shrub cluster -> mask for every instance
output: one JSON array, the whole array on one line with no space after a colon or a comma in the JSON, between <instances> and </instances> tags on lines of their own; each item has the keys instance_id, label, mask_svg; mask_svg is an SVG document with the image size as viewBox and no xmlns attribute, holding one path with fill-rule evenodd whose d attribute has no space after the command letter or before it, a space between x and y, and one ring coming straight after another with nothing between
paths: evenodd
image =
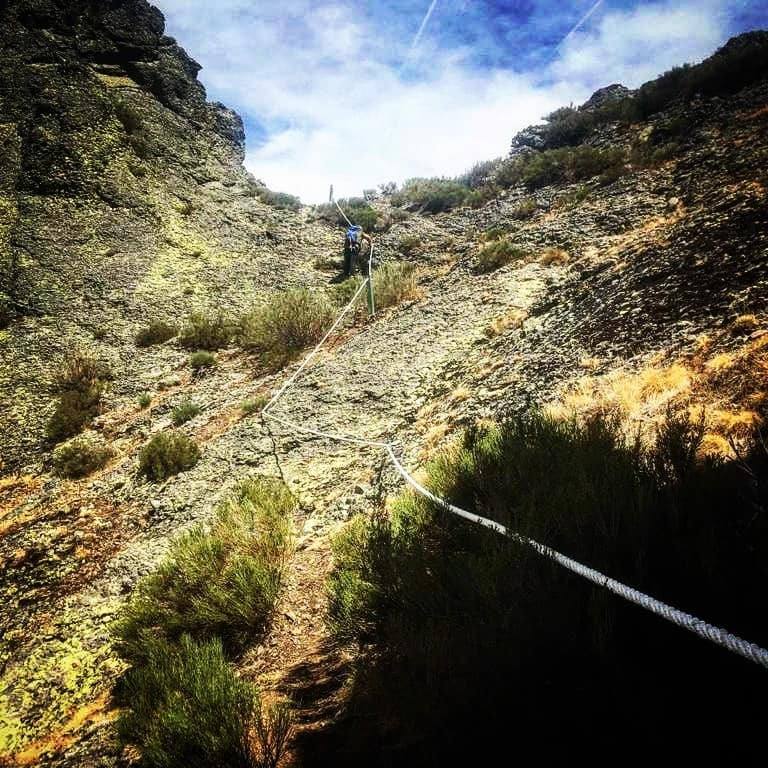
<instances>
[{"instance_id":1,"label":"shrub cluster","mask_svg":"<svg viewBox=\"0 0 768 768\"><path fill-rule=\"evenodd\" d=\"M58 396L55 409L46 427L46 433L49 439L55 442L60 442L77 434L88 425L97 413L107 380L110 375L107 368L87 352L75 351L67 356L54 376L53 387Z\"/></svg>"},{"instance_id":2,"label":"shrub cluster","mask_svg":"<svg viewBox=\"0 0 768 768\"><path fill-rule=\"evenodd\" d=\"M304 289L296 289L274 294L242 317L239 324L238 341L245 349L255 352L262 366L274 370L281 368L308 346L320 339L332 318L332 308L324 294Z\"/></svg>"},{"instance_id":3,"label":"shrub cluster","mask_svg":"<svg viewBox=\"0 0 768 768\"><path fill-rule=\"evenodd\" d=\"M413 178L406 181L400 190L391 196L391 205L400 206L409 204L418 205L423 213L437 213L450 210L465 203L471 191L469 187L455 180L440 178Z\"/></svg>"},{"instance_id":4,"label":"shrub cluster","mask_svg":"<svg viewBox=\"0 0 768 768\"><path fill-rule=\"evenodd\" d=\"M291 545L291 520L296 500L279 480L268 478L252 478L240 484L233 495L220 504L209 527L197 526L176 540L160 568L142 581L112 628L117 653L131 665L118 685L118 698L122 707L117 730L123 743L140 747L143 764L186 768L190 765L212 765L237 768L277 768L291 730L291 716L286 704L263 705L254 686L238 679L227 660L264 631L274 611Z\"/></svg>"},{"instance_id":5,"label":"shrub cluster","mask_svg":"<svg viewBox=\"0 0 768 768\"><path fill-rule=\"evenodd\" d=\"M139 347L147 347L163 343L175 337L179 331L178 327L163 321L154 321L147 327L138 332L135 338L135 344Z\"/></svg>"},{"instance_id":6,"label":"shrub cluster","mask_svg":"<svg viewBox=\"0 0 768 768\"><path fill-rule=\"evenodd\" d=\"M376 210L363 198L340 199L338 203L352 223L363 227L366 232L376 231L380 224L380 217ZM320 218L341 227L348 227L346 220L339 211L335 204L330 203L317 206L316 211Z\"/></svg>"},{"instance_id":7,"label":"shrub cluster","mask_svg":"<svg viewBox=\"0 0 768 768\"><path fill-rule=\"evenodd\" d=\"M190 355L189 362L190 366L195 374L200 374L203 372L215 367L217 364L217 358L210 352L201 350Z\"/></svg>"},{"instance_id":8,"label":"shrub cluster","mask_svg":"<svg viewBox=\"0 0 768 768\"><path fill-rule=\"evenodd\" d=\"M182 425L201 413L202 407L189 398L185 398L175 407L171 410L171 418L174 425L178 427Z\"/></svg>"},{"instance_id":9,"label":"shrub cluster","mask_svg":"<svg viewBox=\"0 0 768 768\"><path fill-rule=\"evenodd\" d=\"M519 220L528 219L534 216L538 208L537 200L533 197L525 197L512 212L512 217Z\"/></svg>"},{"instance_id":10,"label":"shrub cluster","mask_svg":"<svg viewBox=\"0 0 768 768\"><path fill-rule=\"evenodd\" d=\"M408 263L386 263L373 272L373 286L376 308L382 308L394 306L404 301L416 298L418 294L415 266Z\"/></svg>"},{"instance_id":11,"label":"shrub cluster","mask_svg":"<svg viewBox=\"0 0 768 768\"><path fill-rule=\"evenodd\" d=\"M295 507L295 499L281 482L272 478L257 477L241 483L233 495L220 505L209 528L197 526L176 540L168 557L156 572L142 581L114 628L118 650L123 658L135 663L144 657L143 640L149 633L175 643L186 633L199 641L219 636L227 651L234 653L266 627L277 600L291 546L291 516Z\"/></svg>"},{"instance_id":12,"label":"shrub cluster","mask_svg":"<svg viewBox=\"0 0 768 768\"><path fill-rule=\"evenodd\" d=\"M153 481L161 481L169 477L188 470L195 466L200 457L200 450L194 441L182 432L161 432L155 435L141 451L139 457L139 474L144 476Z\"/></svg>"},{"instance_id":13,"label":"shrub cluster","mask_svg":"<svg viewBox=\"0 0 768 768\"><path fill-rule=\"evenodd\" d=\"M601 149L589 146L581 146L573 148L562 148L528 153L508 161L501 167L496 179L503 187L522 183L532 190L552 184L571 183L582 181L606 172L610 169L620 169L625 165L626 159L622 150L617 148Z\"/></svg>"},{"instance_id":14,"label":"shrub cluster","mask_svg":"<svg viewBox=\"0 0 768 768\"><path fill-rule=\"evenodd\" d=\"M94 435L80 435L58 446L53 453L53 464L55 472L61 477L75 479L84 477L105 466L114 455L114 451Z\"/></svg>"},{"instance_id":15,"label":"shrub cluster","mask_svg":"<svg viewBox=\"0 0 768 768\"><path fill-rule=\"evenodd\" d=\"M508 723L527 735L545 735L570 749L593 750L593 716L599 709L606 739L620 746L639 726L662 742L683 725L678 713L683 709L696 729L707 719L713 689L732 698L743 717L763 684L752 668L576 577L522 545L450 515L421 497L406 495L389 514L356 519L335 542L335 566L329 582L331 625L338 638L375 646L356 671L349 708L369 715L350 726L349 744L375 744L392 757L454 763L484 743L491 752L505 747ZM704 423L670 414L651 447L624 436L616 419L605 415L583 423L559 422L535 413L496 428L468 430L461 445L441 456L429 469L428 488L444 499L502 523L620 580L766 642L768 624L747 584L765 585L768 527L754 517L768 465L762 446L743 458L745 468L698 457Z\"/></svg>"},{"instance_id":16,"label":"shrub cluster","mask_svg":"<svg viewBox=\"0 0 768 768\"><path fill-rule=\"evenodd\" d=\"M277 192L270 190L266 187L254 187L254 194L264 203L280 210L300 211L301 207L301 202L299 198L293 195L287 193Z\"/></svg>"},{"instance_id":17,"label":"shrub cluster","mask_svg":"<svg viewBox=\"0 0 768 768\"><path fill-rule=\"evenodd\" d=\"M223 313L210 314L201 311L192 313L187 320L179 336L179 343L182 347L193 350L203 350L214 351L227 346L231 341L234 331L234 326L231 320Z\"/></svg>"},{"instance_id":18,"label":"shrub cluster","mask_svg":"<svg viewBox=\"0 0 768 768\"><path fill-rule=\"evenodd\" d=\"M477 258L476 271L480 273L488 273L493 271L514 261L524 260L528 255L526 251L515 245L506 237L488 243L481 248Z\"/></svg>"}]
</instances>

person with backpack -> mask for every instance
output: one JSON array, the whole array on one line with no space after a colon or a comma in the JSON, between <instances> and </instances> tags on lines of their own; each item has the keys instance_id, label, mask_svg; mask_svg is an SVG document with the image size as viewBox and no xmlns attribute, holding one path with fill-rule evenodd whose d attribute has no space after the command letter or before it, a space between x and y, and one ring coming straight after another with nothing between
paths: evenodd
<instances>
[{"instance_id":1,"label":"person with backpack","mask_svg":"<svg viewBox=\"0 0 768 768\"><path fill-rule=\"evenodd\" d=\"M362 249L363 243L367 243L369 249L371 246L371 237L364 232L362 227L358 225L351 225L347 230L345 237L344 248L344 273L346 277L351 276L358 266L358 259Z\"/></svg>"}]
</instances>

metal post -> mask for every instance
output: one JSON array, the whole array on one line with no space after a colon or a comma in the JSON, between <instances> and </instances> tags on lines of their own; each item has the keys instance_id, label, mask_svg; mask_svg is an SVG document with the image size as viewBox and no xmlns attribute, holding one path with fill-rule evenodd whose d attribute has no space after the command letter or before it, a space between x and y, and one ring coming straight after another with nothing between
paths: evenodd
<instances>
[{"instance_id":1,"label":"metal post","mask_svg":"<svg viewBox=\"0 0 768 768\"><path fill-rule=\"evenodd\" d=\"M332 203L334 199L334 195L333 184L330 185L329 198L329 203Z\"/></svg>"},{"instance_id":2,"label":"metal post","mask_svg":"<svg viewBox=\"0 0 768 768\"><path fill-rule=\"evenodd\" d=\"M369 252L368 275L368 307L370 316L375 315L375 302L374 295L373 274L373 270L372 266L373 262L373 241L370 239Z\"/></svg>"}]
</instances>

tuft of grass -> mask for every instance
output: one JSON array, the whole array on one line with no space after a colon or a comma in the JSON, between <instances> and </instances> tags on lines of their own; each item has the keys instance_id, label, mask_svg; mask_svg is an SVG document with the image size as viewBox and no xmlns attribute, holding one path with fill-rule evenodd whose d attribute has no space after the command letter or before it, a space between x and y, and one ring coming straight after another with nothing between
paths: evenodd
<instances>
[{"instance_id":1,"label":"tuft of grass","mask_svg":"<svg viewBox=\"0 0 768 768\"><path fill-rule=\"evenodd\" d=\"M55 409L46 427L47 438L57 443L74 436L87 426L97 414L107 380L110 376L108 369L89 353L82 351L75 351L66 356L53 378L53 389L58 395Z\"/></svg>"},{"instance_id":2,"label":"tuft of grass","mask_svg":"<svg viewBox=\"0 0 768 768\"><path fill-rule=\"evenodd\" d=\"M555 265L559 266L567 264L570 259L569 253L563 249L552 247L544 249L539 258L540 263L546 266Z\"/></svg>"},{"instance_id":3,"label":"tuft of grass","mask_svg":"<svg viewBox=\"0 0 768 768\"><path fill-rule=\"evenodd\" d=\"M278 370L297 356L305 348L319 340L332 319L332 307L323 294L304 289L296 289L284 292L276 293L242 317L239 326L238 341L246 349L255 353L261 365L270 370Z\"/></svg>"},{"instance_id":4,"label":"tuft of grass","mask_svg":"<svg viewBox=\"0 0 768 768\"><path fill-rule=\"evenodd\" d=\"M62 477L73 479L82 478L105 466L114 455L114 451L101 440L93 435L80 435L58 446L53 453L53 464L56 474Z\"/></svg>"},{"instance_id":5,"label":"tuft of grass","mask_svg":"<svg viewBox=\"0 0 768 768\"><path fill-rule=\"evenodd\" d=\"M178 427L184 424L201 413L202 407L188 397L171 410L171 418L174 425Z\"/></svg>"},{"instance_id":6,"label":"tuft of grass","mask_svg":"<svg viewBox=\"0 0 768 768\"><path fill-rule=\"evenodd\" d=\"M266 629L273 613L282 583L285 568L292 546L292 516L297 502L283 483L275 478L255 477L242 482L230 497L219 505L209 527L198 526L179 537L172 546L169 555L156 571L142 581L113 628L117 650L123 658L135 664L146 658L145 639L151 635L176 644L185 633L198 640L220 637L227 653L236 653Z\"/></svg>"},{"instance_id":7,"label":"tuft of grass","mask_svg":"<svg viewBox=\"0 0 768 768\"><path fill-rule=\"evenodd\" d=\"M422 245L422 239L417 235L408 235L401 238L398 244L398 249L401 254L408 256L413 255L418 252Z\"/></svg>"},{"instance_id":8,"label":"tuft of grass","mask_svg":"<svg viewBox=\"0 0 768 768\"><path fill-rule=\"evenodd\" d=\"M376 308L384 308L396 305L404 301L417 298L419 294L416 277L415 265L405 263L386 263L373 272L373 286Z\"/></svg>"},{"instance_id":9,"label":"tuft of grass","mask_svg":"<svg viewBox=\"0 0 768 768\"><path fill-rule=\"evenodd\" d=\"M232 322L224 313L208 314L204 312L194 312L188 318L179 336L179 344L185 348L195 350L215 351L227 346L231 341L235 327Z\"/></svg>"},{"instance_id":10,"label":"tuft of grass","mask_svg":"<svg viewBox=\"0 0 768 768\"><path fill-rule=\"evenodd\" d=\"M141 409L146 409L151 405L152 401L152 397L150 393L145 391L140 394L137 398L137 403Z\"/></svg>"},{"instance_id":11,"label":"tuft of grass","mask_svg":"<svg viewBox=\"0 0 768 768\"><path fill-rule=\"evenodd\" d=\"M513 218L522 220L532 218L538 209L538 205L536 199L533 197L525 197L519 204L511 214Z\"/></svg>"},{"instance_id":12,"label":"tuft of grass","mask_svg":"<svg viewBox=\"0 0 768 768\"><path fill-rule=\"evenodd\" d=\"M268 396L263 394L259 394L241 403L240 408L243 414L250 415L260 413L269 400Z\"/></svg>"},{"instance_id":13,"label":"tuft of grass","mask_svg":"<svg viewBox=\"0 0 768 768\"><path fill-rule=\"evenodd\" d=\"M185 635L176 647L154 637L146 637L146 663L128 670L122 681L119 698L124 705L117 723L118 736L122 744L136 747L141 751L141 765L171 768L188 768L192 766L217 766L221 768L276 768L283 756L292 727L290 712L285 703L266 707L254 685L239 678L228 664L220 640L198 643Z\"/></svg>"},{"instance_id":14,"label":"tuft of grass","mask_svg":"<svg viewBox=\"0 0 768 768\"><path fill-rule=\"evenodd\" d=\"M199 351L190 355L189 362L190 366L195 373L201 373L206 370L213 368L217 365L217 359L211 352L203 351Z\"/></svg>"},{"instance_id":15,"label":"tuft of grass","mask_svg":"<svg viewBox=\"0 0 768 768\"><path fill-rule=\"evenodd\" d=\"M141 451L139 457L139 474L153 481L161 481L169 477L190 469L196 464L200 457L200 451L195 442L182 432L161 432L155 435Z\"/></svg>"},{"instance_id":16,"label":"tuft of grass","mask_svg":"<svg viewBox=\"0 0 768 768\"><path fill-rule=\"evenodd\" d=\"M527 252L517 246L513 245L508 238L505 237L489 243L482 247L478 255L477 260L476 271L480 273L489 273L506 265L515 261L521 261L527 258Z\"/></svg>"},{"instance_id":17,"label":"tuft of grass","mask_svg":"<svg viewBox=\"0 0 768 768\"><path fill-rule=\"evenodd\" d=\"M138 332L135 338L135 343L137 347L143 348L161 344L175 337L179 332L178 326L161 321L154 321L147 327Z\"/></svg>"}]
</instances>

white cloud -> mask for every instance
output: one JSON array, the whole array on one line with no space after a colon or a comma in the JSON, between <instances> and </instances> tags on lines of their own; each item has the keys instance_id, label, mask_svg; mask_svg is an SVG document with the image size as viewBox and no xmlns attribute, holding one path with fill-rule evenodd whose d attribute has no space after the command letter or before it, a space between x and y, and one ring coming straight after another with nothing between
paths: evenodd
<instances>
[{"instance_id":1,"label":"white cloud","mask_svg":"<svg viewBox=\"0 0 768 768\"><path fill-rule=\"evenodd\" d=\"M641 5L631 10L606 12L592 27L575 32L562 45L559 58L552 65L552 72L556 77L581 82L593 88L613 82L620 82L630 87L636 87L675 65L699 60L712 53L714 48L722 41L724 27L723 8L725 3L718 0L700 0L696 2L669 2Z\"/></svg>"},{"instance_id":2,"label":"white cloud","mask_svg":"<svg viewBox=\"0 0 768 768\"><path fill-rule=\"evenodd\" d=\"M221 0L214 5L203 0L158 0L169 19L169 29L204 67L202 78L212 95L260 122L268 130L265 144L248 146L247 167L272 188L300 195L305 202L324 201L332 182L339 196L355 195L382 182L421 175L457 175L477 161L505 154L514 133L562 104L582 102L597 87L618 81L634 86L683 61L701 58L723 41L722 0L689 0L641 5L630 11L613 11L605 2L585 25L566 39L545 71L522 73L497 68L479 72L470 66L465 47L437 47L439 26L425 36L408 78L398 76L398 63L403 61L428 5L426 1L407 36L374 22L342 1L284 0L280 3L254 3L250 0ZM440 4L431 25L439 20Z\"/></svg>"}]
</instances>

